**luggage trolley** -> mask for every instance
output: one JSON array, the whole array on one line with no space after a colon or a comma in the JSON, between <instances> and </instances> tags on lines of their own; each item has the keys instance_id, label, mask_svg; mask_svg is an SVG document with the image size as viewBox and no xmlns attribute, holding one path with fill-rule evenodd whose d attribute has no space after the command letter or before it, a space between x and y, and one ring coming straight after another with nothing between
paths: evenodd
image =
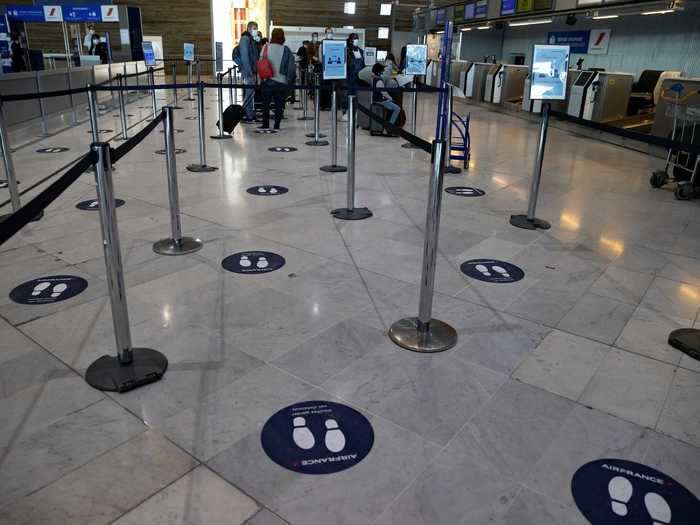
<instances>
[{"instance_id":1,"label":"luggage trolley","mask_svg":"<svg viewBox=\"0 0 700 525\"><path fill-rule=\"evenodd\" d=\"M450 156L451 160L462 160L464 169L468 169L470 158L470 136L469 132L470 118L470 113L463 117L453 112L452 119L452 126L453 130L452 137L452 141L450 145Z\"/></svg>"},{"instance_id":2,"label":"luggage trolley","mask_svg":"<svg viewBox=\"0 0 700 525\"><path fill-rule=\"evenodd\" d=\"M670 182L676 182L675 197L680 200L688 200L697 195L700 184L700 156L683 150L670 148L667 155L666 164L663 170L657 170L652 173L650 183L652 187L659 188ZM670 136L670 140L686 143L690 145L700 145L700 107L684 104L688 99L700 92L692 92L682 97L683 84L674 84L671 88L662 92L661 97L673 107L673 128Z\"/></svg>"}]
</instances>

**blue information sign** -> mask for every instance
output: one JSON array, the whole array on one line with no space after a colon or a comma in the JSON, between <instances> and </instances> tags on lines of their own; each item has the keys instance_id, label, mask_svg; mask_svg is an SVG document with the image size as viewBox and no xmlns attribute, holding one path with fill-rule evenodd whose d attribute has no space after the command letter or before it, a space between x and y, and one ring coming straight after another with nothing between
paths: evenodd
<instances>
[{"instance_id":1,"label":"blue information sign","mask_svg":"<svg viewBox=\"0 0 700 525\"><path fill-rule=\"evenodd\" d=\"M10 21L27 22L44 22L45 20L43 6L21 5L6 5L6 13Z\"/></svg>"},{"instance_id":2,"label":"blue information sign","mask_svg":"<svg viewBox=\"0 0 700 525\"><path fill-rule=\"evenodd\" d=\"M156 60L155 53L153 47L152 42L148 41L142 41L142 47L144 58L144 62L146 66L152 67L156 65Z\"/></svg>"},{"instance_id":3,"label":"blue information sign","mask_svg":"<svg viewBox=\"0 0 700 525\"><path fill-rule=\"evenodd\" d=\"M190 62L194 61L195 56L195 45L191 43L184 43L183 48L183 57L184 61L186 61Z\"/></svg>"},{"instance_id":4,"label":"blue information sign","mask_svg":"<svg viewBox=\"0 0 700 525\"><path fill-rule=\"evenodd\" d=\"M501 15L510 15L515 14L516 10L516 0L502 0L501 7Z\"/></svg>"},{"instance_id":5,"label":"blue information sign","mask_svg":"<svg viewBox=\"0 0 700 525\"><path fill-rule=\"evenodd\" d=\"M3 16L0 16L0 33L8 33L8 27L5 15L1 15Z\"/></svg>"},{"instance_id":6,"label":"blue information sign","mask_svg":"<svg viewBox=\"0 0 700 525\"><path fill-rule=\"evenodd\" d=\"M347 45L345 41L339 40L328 40L323 40L323 47L322 51L323 57L323 76L324 80L346 79L346 55Z\"/></svg>"},{"instance_id":7,"label":"blue information sign","mask_svg":"<svg viewBox=\"0 0 700 525\"><path fill-rule=\"evenodd\" d=\"M69 22L101 22L101 10L100 5L80 5L78 6L63 6L63 13L64 21Z\"/></svg>"},{"instance_id":8,"label":"blue information sign","mask_svg":"<svg viewBox=\"0 0 700 525\"><path fill-rule=\"evenodd\" d=\"M480 0L476 2L475 13L475 18L486 18L488 14L488 0Z\"/></svg>"},{"instance_id":9,"label":"blue information sign","mask_svg":"<svg viewBox=\"0 0 700 525\"><path fill-rule=\"evenodd\" d=\"M568 45L570 48L570 52L576 54L584 54L588 53L590 35L590 31L586 30L580 30L576 31L568 31L548 32L547 43L551 45Z\"/></svg>"}]
</instances>

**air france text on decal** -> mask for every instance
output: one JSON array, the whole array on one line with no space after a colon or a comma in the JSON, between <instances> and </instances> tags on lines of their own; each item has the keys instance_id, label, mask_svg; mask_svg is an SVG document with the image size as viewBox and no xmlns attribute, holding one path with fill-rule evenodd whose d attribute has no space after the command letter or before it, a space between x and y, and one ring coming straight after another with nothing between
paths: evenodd
<instances>
[{"instance_id":1,"label":"air france text on decal","mask_svg":"<svg viewBox=\"0 0 700 525\"><path fill-rule=\"evenodd\" d=\"M345 455L330 457L321 458L309 460L302 460L301 465L303 466L314 465L318 464L331 463L343 461L354 460L357 458L357 454L352 454L350 455Z\"/></svg>"},{"instance_id":2,"label":"air france text on decal","mask_svg":"<svg viewBox=\"0 0 700 525\"><path fill-rule=\"evenodd\" d=\"M615 472L626 474L630 476L635 477L656 483L661 485L665 484L663 480L655 477L642 474L632 471L618 467L609 465L603 463L602 468Z\"/></svg>"}]
</instances>

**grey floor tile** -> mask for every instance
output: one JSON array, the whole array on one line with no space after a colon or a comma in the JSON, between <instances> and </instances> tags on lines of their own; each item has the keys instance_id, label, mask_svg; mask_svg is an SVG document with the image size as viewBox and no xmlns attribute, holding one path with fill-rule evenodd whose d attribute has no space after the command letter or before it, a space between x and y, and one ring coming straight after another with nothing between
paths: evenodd
<instances>
[{"instance_id":1,"label":"grey floor tile","mask_svg":"<svg viewBox=\"0 0 700 525\"><path fill-rule=\"evenodd\" d=\"M694 320L700 308L700 286L670 280L657 277L650 286L641 303L641 306L654 310L663 314L690 320Z\"/></svg>"},{"instance_id":2,"label":"grey floor tile","mask_svg":"<svg viewBox=\"0 0 700 525\"><path fill-rule=\"evenodd\" d=\"M598 295L637 306L642 299L653 279L651 275L614 266L610 266L592 286L590 291Z\"/></svg>"},{"instance_id":3,"label":"grey floor tile","mask_svg":"<svg viewBox=\"0 0 700 525\"><path fill-rule=\"evenodd\" d=\"M628 352L615 349L608 353L589 383L579 401L583 404L617 416L646 427L654 428L665 402L674 374L674 368L670 365Z\"/></svg>"},{"instance_id":4,"label":"grey floor tile","mask_svg":"<svg viewBox=\"0 0 700 525\"><path fill-rule=\"evenodd\" d=\"M509 525L587 525L588 522L573 504L566 505L525 488L521 490L513 503L503 518L501 523Z\"/></svg>"},{"instance_id":5,"label":"grey floor tile","mask_svg":"<svg viewBox=\"0 0 700 525\"><path fill-rule=\"evenodd\" d=\"M70 370L47 352L41 349L35 349L12 359L0 363L0 399L11 396L24 389L43 384L53 378L73 374Z\"/></svg>"},{"instance_id":6,"label":"grey floor tile","mask_svg":"<svg viewBox=\"0 0 700 525\"><path fill-rule=\"evenodd\" d=\"M675 372L675 376L657 426L659 431L696 446L700 447L700 404L698 400L700 393L700 373L679 368Z\"/></svg>"},{"instance_id":7,"label":"grey floor tile","mask_svg":"<svg viewBox=\"0 0 700 525\"><path fill-rule=\"evenodd\" d=\"M589 293L583 296L557 325L559 329L589 338L607 344L613 344L624 328L636 308L627 303Z\"/></svg>"},{"instance_id":8,"label":"grey floor tile","mask_svg":"<svg viewBox=\"0 0 700 525\"><path fill-rule=\"evenodd\" d=\"M180 525L241 525L259 509L258 505L250 498L205 467L199 466L150 498L114 523L120 525L157 525L166 523Z\"/></svg>"},{"instance_id":9,"label":"grey floor tile","mask_svg":"<svg viewBox=\"0 0 700 525\"><path fill-rule=\"evenodd\" d=\"M287 525L287 522L283 520L275 514L267 509L262 509L247 521L246 520L245 525Z\"/></svg>"},{"instance_id":10,"label":"grey floor tile","mask_svg":"<svg viewBox=\"0 0 700 525\"><path fill-rule=\"evenodd\" d=\"M672 364L678 364L683 354L668 344L668 335L674 330L681 328L688 328L692 326L692 321L676 317L640 306L635 311L615 343L618 347L665 362Z\"/></svg>"},{"instance_id":11,"label":"grey floor tile","mask_svg":"<svg viewBox=\"0 0 700 525\"><path fill-rule=\"evenodd\" d=\"M576 401L581 395L602 361L611 348L581 337L554 330L541 343L520 366L514 373L513 377L519 380Z\"/></svg>"},{"instance_id":12,"label":"grey floor tile","mask_svg":"<svg viewBox=\"0 0 700 525\"><path fill-rule=\"evenodd\" d=\"M700 455L698 451L698 447L658 433L653 433L647 452L642 462L670 476L683 485L695 495L700 494Z\"/></svg>"}]
</instances>

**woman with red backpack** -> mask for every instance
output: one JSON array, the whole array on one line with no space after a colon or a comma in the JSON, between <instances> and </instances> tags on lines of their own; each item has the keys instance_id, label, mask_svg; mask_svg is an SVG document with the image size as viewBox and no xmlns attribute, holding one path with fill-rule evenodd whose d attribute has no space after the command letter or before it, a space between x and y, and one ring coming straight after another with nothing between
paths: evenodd
<instances>
[{"instance_id":1,"label":"woman with red backpack","mask_svg":"<svg viewBox=\"0 0 700 525\"><path fill-rule=\"evenodd\" d=\"M262 109L262 129L268 129L270 125L270 104L274 100L275 110L274 129L279 129L283 116L286 98L289 84L293 82L296 76L296 68L294 56L290 49L285 44L285 34L281 28L275 28L272 32L270 42L263 47L257 67L257 71L261 81Z\"/></svg>"}]
</instances>

